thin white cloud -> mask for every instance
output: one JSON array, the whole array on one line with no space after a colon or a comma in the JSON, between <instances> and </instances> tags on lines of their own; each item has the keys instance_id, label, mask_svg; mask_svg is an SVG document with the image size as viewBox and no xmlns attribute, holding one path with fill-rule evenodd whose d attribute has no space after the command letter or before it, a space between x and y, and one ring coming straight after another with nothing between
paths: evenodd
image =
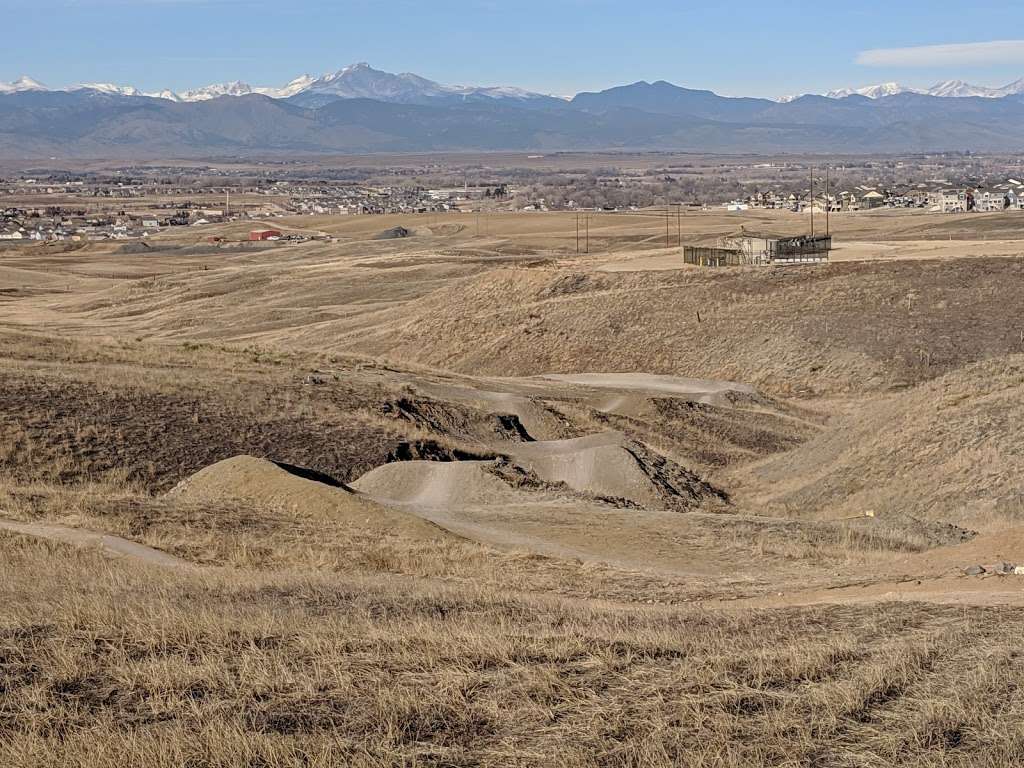
<instances>
[{"instance_id":1,"label":"thin white cloud","mask_svg":"<svg viewBox=\"0 0 1024 768\"><path fill-rule=\"evenodd\" d=\"M928 67L954 65L979 65L1024 62L1024 40L999 40L984 42L920 46L911 47L867 50L859 53L856 59L857 64L878 67Z\"/></svg>"}]
</instances>

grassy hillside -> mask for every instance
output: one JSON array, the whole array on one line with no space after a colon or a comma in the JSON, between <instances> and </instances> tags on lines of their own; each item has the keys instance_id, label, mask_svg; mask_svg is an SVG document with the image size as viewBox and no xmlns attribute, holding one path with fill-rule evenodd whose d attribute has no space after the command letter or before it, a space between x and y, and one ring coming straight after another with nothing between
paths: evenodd
<instances>
[{"instance_id":1,"label":"grassy hillside","mask_svg":"<svg viewBox=\"0 0 1024 768\"><path fill-rule=\"evenodd\" d=\"M458 282L406 305L402 315L365 334L333 337L336 346L460 370L519 375L582 371L640 371L745 381L775 393L803 395L877 391L928 380L973 361L1021 351L1021 323L1015 307L1024 264L1016 259L927 263L843 264L800 270L699 270L605 274L552 269L502 269Z\"/></svg>"},{"instance_id":2,"label":"grassy hillside","mask_svg":"<svg viewBox=\"0 0 1024 768\"><path fill-rule=\"evenodd\" d=\"M757 481L767 499L796 515L812 514L838 516L872 510L881 515L911 515L975 527L1000 517L1014 521L1024 520L1024 501L1019 474L1024 463L1024 438L1014 426L1024 420L1024 356L1018 355L969 366L909 391L860 405L819 435L778 460L770 460L755 471Z\"/></svg>"}]
</instances>

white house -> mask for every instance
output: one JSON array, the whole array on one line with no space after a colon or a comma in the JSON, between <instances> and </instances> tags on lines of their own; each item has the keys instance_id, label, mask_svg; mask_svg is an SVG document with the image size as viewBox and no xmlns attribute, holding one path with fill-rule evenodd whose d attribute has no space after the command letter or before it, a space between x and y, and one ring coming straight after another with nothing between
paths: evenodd
<instances>
[{"instance_id":1,"label":"white house","mask_svg":"<svg viewBox=\"0 0 1024 768\"><path fill-rule=\"evenodd\" d=\"M953 190L947 189L933 192L929 195L929 202L933 210L944 213L967 212L967 194L965 190Z\"/></svg>"},{"instance_id":2,"label":"white house","mask_svg":"<svg viewBox=\"0 0 1024 768\"><path fill-rule=\"evenodd\" d=\"M1002 211L1006 206L1006 192L997 190L993 191L983 191L979 190L975 192L975 210L981 212L991 212Z\"/></svg>"}]
</instances>

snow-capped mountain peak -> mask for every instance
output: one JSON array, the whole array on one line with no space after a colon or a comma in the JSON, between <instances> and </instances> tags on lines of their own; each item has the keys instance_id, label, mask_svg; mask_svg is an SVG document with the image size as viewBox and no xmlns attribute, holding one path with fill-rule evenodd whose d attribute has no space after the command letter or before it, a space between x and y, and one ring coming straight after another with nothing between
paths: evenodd
<instances>
[{"instance_id":1,"label":"snow-capped mountain peak","mask_svg":"<svg viewBox=\"0 0 1024 768\"><path fill-rule=\"evenodd\" d=\"M258 94L280 99L293 99L298 105L316 107L336 100L361 98L392 102L417 103L442 98L502 100L526 100L545 97L524 89L508 86L481 87L445 85L412 73L395 74L375 69L366 62L359 62L317 77L307 74L299 76L282 87L255 87L237 80L177 92L169 89L142 92L135 87L108 83L86 83L62 89L68 91L93 91L109 95L144 96L179 102L199 102L225 97L234 97ZM0 94L32 90L45 91L50 89L27 76L12 83L0 83Z\"/></svg>"},{"instance_id":2,"label":"snow-capped mountain peak","mask_svg":"<svg viewBox=\"0 0 1024 768\"><path fill-rule=\"evenodd\" d=\"M1024 78L1001 88L996 88L974 85L962 80L949 80L938 83L927 89L918 89L904 86L895 82L885 83L857 88L843 88L827 92L825 96L837 99L857 95L875 99L906 93L922 94L936 97L953 98L978 97L985 98L997 98L1024 93ZM781 101L791 101L794 97L787 97Z\"/></svg>"},{"instance_id":3,"label":"snow-capped mountain peak","mask_svg":"<svg viewBox=\"0 0 1024 768\"><path fill-rule=\"evenodd\" d=\"M855 95L863 96L872 99L876 99L908 92L913 93L920 93L920 91L902 85L896 82L888 82L884 83L856 88L846 88L830 91L824 95L829 98L843 98Z\"/></svg>"},{"instance_id":4,"label":"snow-capped mountain peak","mask_svg":"<svg viewBox=\"0 0 1024 768\"><path fill-rule=\"evenodd\" d=\"M1005 86L999 90L1001 96L1008 96L1024 94L1024 78L1021 78Z\"/></svg>"},{"instance_id":5,"label":"snow-capped mountain peak","mask_svg":"<svg viewBox=\"0 0 1024 768\"><path fill-rule=\"evenodd\" d=\"M84 83L68 89L72 91L85 90L95 91L106 94L128 96L138 96L143 94L135 88L130 86L123 86L107 83Z\"/></svg>"},{"instance_id":6,"label":"snow-capped mountain peak","mask_svg":"<svg viewBox=\"0 0 1024 768\"><path fill-rule=\"evenodd\" d=\"M411 73L393 74L377 70L362 62L325 75L310 82L298 93L307 94L326 95L344 98L372 98L398 101L440 95L446 91L444 86Z\"/></svg>"},{"instance_id":7,"label":"snow-capped mountain peak","mask_svg":"<svg viewBox=\"0 0 1024 768\"><path fill-rule=\"evenodd\" d=\"M962 80L948 80L939 83L928 89L928 94L933 96L962 98L963 97L994 97L998 95L998 89L972 85Z\"/></svg>"},{"instance_id":8,"label":"snow-capped mountain peak","mask_svg":"<svg viewBox=\"0 0 1024 768\"><path fill-rule=\"evenodd\" d=\"M316 106L340 99L366 98L383 101L413 103L442 98L478 99L507 99L524 100L545 97L520 88L501 86L489 87L445 85L409 72L396 74L375 69L366 62L360 62L315 78L305 75L279 89L265 91L270 95L280 98L289 98L302 105Z\"/></svg>"},{"instance_id":9,"label":"snow-capped mountain peak","mask_svg":"<svg viewBox=\"0 0 1024 768\"><path fill-rule=\"evenodd\" d=\"M277 90L276 97L281 98L288 98L304 91L310 87L317 79L308 74L304 74L291 81L282 88Z\"/></svg>"},{"instance_id":10,"label":"snow-capped mountain peak","mask_svg":"<svg viewBox=\"0 0 1024 768\"><path fill-rule=\"evenodd\" d=\"M256 92L249 84L239 81L232 81L225 83L209 85L201 88L185 91L178 94L180 100L188 102L204 101L225 96L242 96Z\"/></svg>"},{"instance_id":11,"label":"snow-capped mountain peak","mask_svg":"<svg viewBox=\"0 0 1024 768\"><path fill-rule=\"evenodd\" d=\"M47 91L48 89L45 85L27 76L23 75L19 78L11 83L0 82L0 93L13 93L29 91Z\"/></svg>"},{"instance_id":12,"label":"snow-capped mountain peak","mask_svg":"<svg viewBox=\"0 0 1024 768\"><path fill-rule=\"evenodd\" d=\"M151 98L156 98L163 99L175 102L180 102L181 100L180 96L176 93L168 89L155 92L149 92L142 94Z\"/></svg>"}]
</instances>

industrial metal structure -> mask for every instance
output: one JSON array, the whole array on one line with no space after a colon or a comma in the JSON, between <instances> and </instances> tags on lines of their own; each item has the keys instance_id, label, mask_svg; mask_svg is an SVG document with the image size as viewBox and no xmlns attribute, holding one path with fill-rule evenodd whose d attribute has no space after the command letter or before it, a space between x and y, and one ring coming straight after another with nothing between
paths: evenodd
<instances>
[{"instance_id":1,"label":"industrial metal structure","mask_svg":"<svg viewBox=\"0 0 1024 768\"><path fill-rule=\"evenodd\" d=\"M683 246L683 259L685 263L700 266L716 267L733 266L759 266L824 263L828 262L833 240L830 235L813 235L786 237L743 233L737 236L722 238L716 246Z\"/></svg>"}]
</instances>

